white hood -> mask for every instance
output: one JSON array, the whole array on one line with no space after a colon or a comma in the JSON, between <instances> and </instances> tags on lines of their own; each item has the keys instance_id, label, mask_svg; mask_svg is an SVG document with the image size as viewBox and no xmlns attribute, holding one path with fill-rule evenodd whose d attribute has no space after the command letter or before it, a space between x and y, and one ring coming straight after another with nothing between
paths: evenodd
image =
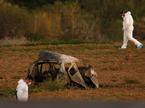
<instances>
[{"instance_id":1,"label":"white hood","mask_svg":"<svg viewBox=\"0 0 145 108\"><path fill-rule=\"evenodd\" d=\"M124 14L129 15L131 15L131 13L132 12L128 11Z\"/></svg>"},{"instance_id":2,"label":"white hood","mask_svg":"<svg viewBox=\"0 0 145 108\"><path fill-rule=\"evenodd\" d=\"M18 82L18 84L26 82L22 79L21 78Z\"/></svg>"},{"instance_id":3,"label":"white hood","mask_svg":"<svg viewBox=\"0 0 145 108\"><path fill-rule=\"evenodd\" d=\"M133 26L133 22L134 24L133 18L130 11L127 11L125 14L124 18L123 16L123 30L126 31L133 31L134 27Z\"/></svg>"}]
</instances>

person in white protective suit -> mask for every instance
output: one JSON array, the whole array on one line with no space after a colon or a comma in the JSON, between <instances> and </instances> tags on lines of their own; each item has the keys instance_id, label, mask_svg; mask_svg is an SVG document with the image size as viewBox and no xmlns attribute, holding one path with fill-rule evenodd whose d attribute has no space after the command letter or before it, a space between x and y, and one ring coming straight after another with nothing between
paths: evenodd
<instances>
[{"instance_id":1,"label":"person in white protective suit","mask_svg":"<svg viewBox=\"0 0 145 108\"><path fill-rule=\"evenodd\" d=\"M124 33L123 36L124 34L123 41L123 46L122 44L121 49L126 49L127 48L127 44L129 40L133 42L136 46L136 48L140 48L138 49L143 48L143 44L141 43L133 37L133 32L134 28L133 24L134 24L133 18L130 11L125 11L120 15L122 15L123 21L123 28L122 28Z\"/></svg>"},{"instance_id":2,"label":"person in white protective suit","mask_svg":"<svg viewBox=\"0 0 145 108\"><path fill-rule=\"evenodd\" d=\"M21 78L18 82L18 84L16 90L16 99L19 101L24 102L28 101L28 85L32 84L30 83L32 82L22 79Z\"/></svg>"}]
</instances>

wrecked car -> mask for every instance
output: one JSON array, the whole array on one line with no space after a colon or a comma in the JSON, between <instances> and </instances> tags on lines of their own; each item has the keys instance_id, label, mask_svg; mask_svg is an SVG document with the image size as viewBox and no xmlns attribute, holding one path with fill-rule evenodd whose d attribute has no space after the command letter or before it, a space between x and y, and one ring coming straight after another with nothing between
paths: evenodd
<instances>
[{"instance_id":1,"label":"wrecked car","mask_svg":"<svg viewBox=\"0 0 145 108\"><path fill-rule=\"evenodd\" d=\"M66 81L66 85L70 87L76 86L86 88L90 87L93 88L98 88L99 86L97 75L97 74L91 65L79 66L78 67L77 62L79 62L79 60L78 58L67 55L54 52L48 51L41 51L38 56L38 59L33 62L30 66L28 70L28 73L27 78L31 80L36 83L39 83L44 81L48 79L49 78L51 78L52 81L57 80L63 76L65 76L64 79Z\"/></svg>"}]
</instances>

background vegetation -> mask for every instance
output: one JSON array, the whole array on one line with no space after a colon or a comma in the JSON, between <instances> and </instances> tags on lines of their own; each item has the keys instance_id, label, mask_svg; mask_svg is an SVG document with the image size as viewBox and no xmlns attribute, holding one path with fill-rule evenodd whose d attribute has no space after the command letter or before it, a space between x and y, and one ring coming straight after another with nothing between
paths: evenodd
<instances>
[{"instance_id":1,"label":"background vegetation","mask_svg":"<svg viewBox=\"0 0 145 108\"><path fill-rule=\"evenodd\" d=\"M14 44L20 42L24 43L31 42L43 42L62 41L66 41L70 40L82 42L102 42L117 41L122 40L122 20L120 14L121 10L130 10L135 20L135 36L140 39L145 39L145 15L144 10L145 12L145 5L144 7L145 1L143 0L137 0L139 1L133 0L0 0L0 39L2 40L3 44L7 44L11 39Z\"/></svg>"}]
</instances>

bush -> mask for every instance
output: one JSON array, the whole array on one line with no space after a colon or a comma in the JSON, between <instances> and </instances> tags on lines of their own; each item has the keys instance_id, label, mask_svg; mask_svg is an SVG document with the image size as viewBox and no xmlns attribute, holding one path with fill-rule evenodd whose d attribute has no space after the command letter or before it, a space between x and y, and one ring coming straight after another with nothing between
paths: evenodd
<instances>
[{"instance_id":1,"label":"bush","mask_svg":"<svg viewBox=\"0 0 145 108\"><path fill-rule=\"evenodd\" d=\"M42 35L43 34L37 33L27 33L25 36L26 39L31 42L42 42L46 41L47 38Z\"/></svg>"},{"instance_id":2,"label":"bush","mask_svg":"<svg viewBox=\"0 0 145 108\"><path fill-rule=\"evenodd\" d=\"M130 1L122 0L112 0L110 3L110 0L77 0L79 1L73 0L62 0L46 1L48 0L41 1L37 0L27 1L21 0L23 1L15 0L17 1L11 0L0 0L0 39L5 37L12 38L16 38L25 37L30 41L35 41L44 42L58 40L77 40L85 42L99 42L118 41L122 40L122 19L119 13L123 10L130 10L132 13L135 20L138 24L136 24L138 28L135 28L135 34L143 36L140 39L144 39L144 31L145 26L143 25L145 21L144 14L145 9L144 5L145 1L136 2L136 0L128 0ZM12 4L8 3L11 2Z\"/></svg>"},{"instance_id":3,"label":"bush","mask_svg":"<svg viewBox=\"0 0 145 108\"><path fill-rule=\"evenodd\" d=\"M20 37L26 35L24 34L32 30L31 21L32 21L31 17L26 10L18 7L19 6L12 5L8 3L3 3L1 4L0 5L0 38L9 37L13 38L13 37L17 38L15 37Z\"/></svg>"}]
</instances>

